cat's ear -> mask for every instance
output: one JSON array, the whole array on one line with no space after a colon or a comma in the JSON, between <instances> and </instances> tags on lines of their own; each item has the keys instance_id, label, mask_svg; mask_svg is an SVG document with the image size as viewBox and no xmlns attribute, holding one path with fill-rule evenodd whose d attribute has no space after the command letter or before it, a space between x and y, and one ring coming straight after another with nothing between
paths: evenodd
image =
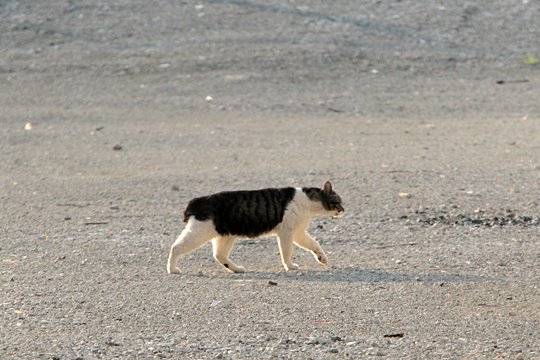
<instances>
[{"instance_id":1,"label":"cat's ear","mask_svg":"<svg viewBox=\"0 0 540 360\"><path fill-rule=\"evenodd\" d=\"M324 185L323 186L322 190L326 193L330 193L332 190L332 183L331 185L330 181L326 181Z\"/></svg>"}]
</instances>

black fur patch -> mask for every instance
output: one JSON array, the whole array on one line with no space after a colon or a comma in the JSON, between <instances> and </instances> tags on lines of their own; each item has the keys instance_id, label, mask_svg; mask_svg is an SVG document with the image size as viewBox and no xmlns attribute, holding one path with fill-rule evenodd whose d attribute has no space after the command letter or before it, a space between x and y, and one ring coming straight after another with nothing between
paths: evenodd
<instances>
[{"instance_id":1,"label":"black fur patch","mask_svg":"<svg viewBox=\"0 0 540 360\"><path fill-rule=\"evenodd\" d=\"M341 199L338 194L334 192L331 188L327 191L319 188L311 187L304 187L302 189L309 199L313 201L318 201L322 203L325 209L330 210L335 210L344 211Z\"/></svg>"},{"instance_id":2,"label":"black fur patch","mask_svg":"<svg viewBox=\"0 0 540 360\"><path fill-rule=\"evenodd\" d=\"M190 201L184 213L184 222L188 221L190 216L194 216L199 221L213 220L217 232L221 235L233 235L255 237L270 231L282 222L286 208L295 195L295 189L289 186L288 188L255 190L249 191L238 191L222 192L207 196L196 198Z\"/></svg>"},{"instance_id":3,"label":"black fur patch","mask_svg":"<svg viewBox=\"0 0 540 360\"><path fill-rule=\"evenodd\" d=\"M306 187L302 188L303 191L307 196L310 200L315 201L321 201L322 192L321 189L313 187Z\"/></svg>"}]
</instances>

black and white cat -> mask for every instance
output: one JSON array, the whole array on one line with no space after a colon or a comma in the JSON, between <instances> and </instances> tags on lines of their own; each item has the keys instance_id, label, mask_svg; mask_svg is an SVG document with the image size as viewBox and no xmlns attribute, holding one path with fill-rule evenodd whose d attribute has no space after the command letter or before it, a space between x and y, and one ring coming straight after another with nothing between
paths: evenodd
<instances>
[{"instance_id":1,"label":"black and white cat","mask_svg":"<svg viewBox=\"0 0 540 360\"><path fill-rule=\"evenodd\" d=\"M244 272L244 268L233 263L229 258L235 238L252 238L264 235L277 235L282 263L287 271L298 269L298 265L292 262L293 244L311 252L320 264L327 265L327 257L319 244L306 232L313 216L340 216L344 211L339 195L333 191L331 183L327 181L322 188L272 188L259 190L222 192L207 196L196 198L190 201L184 213L184 221L187 225L170 249L167 270L169 274L176 274L181 271L176 267L180 257L199 248L209 241L213 242L213 258L230 271L235 273Z\"/></svg>"}]
</instances>

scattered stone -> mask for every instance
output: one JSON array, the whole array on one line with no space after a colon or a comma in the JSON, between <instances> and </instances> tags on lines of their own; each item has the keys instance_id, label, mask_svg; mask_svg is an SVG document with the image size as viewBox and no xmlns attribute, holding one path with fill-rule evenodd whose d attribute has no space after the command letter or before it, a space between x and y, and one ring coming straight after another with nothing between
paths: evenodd
<instances>
[{"instance_id":1,"label":"scattered stone","mask_svg":"<svg viewBox=\"0 0 540 360\"><path fill-rule=\"evenodd\" d=\"M171 189L174 191L179 191L180 189L178 185L173 185Z\"/></svg>"},{"instance_id":2,"label":"scattered stone","mask_svg":"<svg viewBox=\"0 0 540 360\"><path fill-rule=\"evenodd\" d=\"M332 349L328 349L327 352L330 353L339 353L339 350L335 348L330 348Z\"/></svg>"},{"instance_id":3,"label":"scattered stone","mask_svg":"<svg viewBox=\"0 0 540 360\"><path fill-rule=\"evenodd\" d=\"M279 283L270 280L268 283L269 285L273 286L277 286L278 284Z\"/></svg>"},{"instance_id":4,"label":"scattered stone","mask_svg":"<svg viewBox=\"0 0 540 360\"><path fill-rule=\"evenodd\" d=\"M119 144L117 144L113 146L113 150L117 151L122 150L122 146Z\"/></svg>"},{"instance_id":5,"label":"scattered stone","mask_svg":"<svg viewBox=\"0 0 540 360\"><path fill-rule=\"evenodd\" d=\"M344 111L344 110L331 107L327 107L327 109L329 112L338 113L343 113Z\"/></svg>"},{"instance_id":6,"label":"scattered stone","mask_svg":"<svg viewBox=\"0 0 540 360\"><path fill-rule=\"evenodd\" d=\"M490 227L519 226L523 227L536 226L540 225L540 218L527 215L520 215L515 211L509 209L503 210L493 210L475 209L470 215L462 212L455 212L447 210L441 210L426 208L419 208L412 211L412 214L404 214L398 217L399 220L404 220L409 224L416 222L417 224L428 227L432 227L438 224L450 226L459 226Z\"/></svg>"},{"instance_id":7,"label":"scattered stone","mask_svg":"<svg viewBox=\"0 0 540 360\"><path fill-rule=\"evenodd\" d=\"M389 333L391 334L386 334L382 336L385 338L400 338L404 337L404 333Z\"/></svg>"},{"instance_id":8,"label":"scattered stone","mask_svg":"<svg viewBox=\"0 0 540 360\"><path fill-rule=\"evenodd\" d=\"M116 342L112 340L109 340L105 342L106 345L111 346L121 346L121 344Z\"/></svg>"},{"instance_id":9,"label":"scattered stone","mask_svg":"<svg viewBox=\"0 0 540 360\"><path fill-rule=\"evenodd\" d=\"M17 24L12 27L12 30L19 31L23 31L32 29L34 26L33 24L29 23L19 23L21 24Z\"/></svg>"}]
</instances>

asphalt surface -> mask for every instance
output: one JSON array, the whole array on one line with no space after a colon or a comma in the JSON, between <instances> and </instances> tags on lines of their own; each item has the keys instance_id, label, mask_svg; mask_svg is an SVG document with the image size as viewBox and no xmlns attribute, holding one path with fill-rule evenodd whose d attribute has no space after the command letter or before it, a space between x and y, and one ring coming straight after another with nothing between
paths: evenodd
<instances>
[{"instance_id":1,"label":"asphalt surface","mask_svg":"<svg viewBox=\"0 0 540 360\"><path fill-rule=\"evenodd\" d=\"M0 356L7 359L214 358L232 359L267 358L316 359L348 358L429 359L534 359L540 357L540 253L539 232L540 126L540 52L539 1L437 4L427 1L322 2L318 1L108 1L46 1L0 1ZM229 275L213 261L209 245L180 260L181 275L166 274L167 250L182 230L181 212L191 198L222 190L288 186L320 186L329 178L344 201L346 215L340 219L315 219L310 229L329 257L330 267L320 267L311 255L297 248L295 258L300 271L283 272L275 239L238 241L231 257L249 272Z\"/></svg>"}]
</instances>

